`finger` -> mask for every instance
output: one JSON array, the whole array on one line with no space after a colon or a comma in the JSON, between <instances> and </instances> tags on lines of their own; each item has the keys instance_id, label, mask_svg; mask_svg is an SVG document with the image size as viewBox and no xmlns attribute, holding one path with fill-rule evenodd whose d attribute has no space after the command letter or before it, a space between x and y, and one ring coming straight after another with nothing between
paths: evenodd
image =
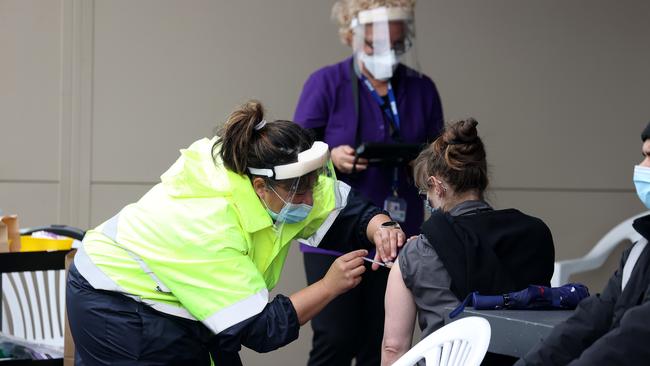
<instances>
[{"instance_id":1,"label":"finger","mask_svg":"<svg viewBox=\"0 0 650 366\"><path fill-rule=\"evenodd\" d=\"M369 167L366 165L361 165L357 164L356 166L356 170L358 171L362 171L367 169Z\"/></svg>"},{"instance_id":2,"label":"finger","mask_svg":"<svg viewBox=\"0 0 650 366\"><path fill-rule=\"evenodd\" d=\"M366 270L365 266L360 266L348 271L349 276L355 278L353 277L358 277L362 275Z\"/></svg>"},{"instance_id":3,"label":"finger","mask_svg":"<svg viewBox=\"0 0 650 366\"><path fill-rule=\"evenodd\" d=\"M383 260L381 261L385 262L388 261L392 259L392 240L394 240L394 238L392 238L392 234L393 230L382 230L382 234L383 240L382 238L383 248Z\"/></svg>"},{"instance_id":4,"label":"finger","mask_svg":"<svg viewBox=\"0 0 650 366\"><path fill-rule=\"evenodd\" d=\"M380 267L381 266L377 263L372 263L371 268L374 271L378 270ZM381 259L378 252L376 252L374 256L374 260L380 263Z\"/></svg>"},{"instance_id":5,"label":"finger","mask_svg":"<svg viewBox=\"0 0 650 366\"><path fill-rule=\"evenodd\" d=\"M350 163L344 162L340 162L337 167L338 167L341 172L345 173L349 173L352 171L353 165Z\"/></svg>"},{"instance_id":6,"label":"finger","mask_svg":"<svg viewBox=\"0 0 650 366\"><path fill-rule=\"evenodd\" d=\"M369 163L368 159L363 158L359 158L358 160L358 164L367 165Z\"/></svg>"},{"instance_id":7,"label":"finger","mask_svg":"<svg viewBox=\"0 0 650 366\"><path fill-rule=\"evenodd\" d=\"M353 148L349 145L341 145L342 151L347 154L350 155L355 153L355 149Z\"/></svg>"},{"instance_id":8,"label":"finger","mask_svg":"<svg viewBox=\"0 0 650 366\"><path fill-rule=\"evenodd\" d=\"M391 256L389 260L391 260L395 258L397 254L397 249L398 241L397 230L390 230L389 236L390 250L390 254Z\"/></svg>"},{"instance_id":9,"label":"finger","mask_svg":"<svg viewBox=\"0 0 650 366\"><path fill-rule=\"evenodd\" d=\"M342 261L347 262L348 262L356 258L362 257L367 255L368 251L364 249L359 249L361 250L357 250L350 252L349 252L339 257Z\"/></svg>"},{"instance_id":10,"label":"finger","mask_svg":"<svg viewBox=\"0 0 650 366\"><path fill-rule=\"evenodd\" d=\"M378 257L378 261L379 260L383 262L385 257L383 242L384 242L382 237L380 233L379 236L378 242L375 243L376 247L376 253L375 257Z\"/></svg>"},{"instance_id":11,"label":"finger","mask_svg":"<svg viewBox=\"0 0 650 366\"><path fill-rule=\"evenodd\" d=\"M346 268L346 270L349 270L357 267L364 266L364 262L363 257L357 257L347 262L344 262L344 268Z\"/></svg>"},{"instance_id":12,"label":"finger","mask_svg":"<svg viewBox=\"0 0 650 366\"><path fill-rule=\"evenodd\" d=\"M399 230L398 235L398 247L402 247L405 243L406 242L405 237L405 233L403 231Z\"/></svg>"}]
</instances>

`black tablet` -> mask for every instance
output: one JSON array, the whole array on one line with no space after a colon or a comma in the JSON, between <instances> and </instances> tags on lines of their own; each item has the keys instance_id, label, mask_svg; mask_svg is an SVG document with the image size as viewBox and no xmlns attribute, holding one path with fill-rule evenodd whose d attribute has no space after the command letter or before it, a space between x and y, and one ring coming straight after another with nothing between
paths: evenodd
<instances>
[{"instance_id":1,"label":"black tablet","mask_svg":"<svg viewBox=\"0 0 650 366\"><path fill-rule=\"evenodd\" d=\"M355 158L367 158L370 164L375 164L398 165L405 164L416 158L424 146L423 144L395 143L363 143L355 150Z\"/></svg>"}]
</instances>

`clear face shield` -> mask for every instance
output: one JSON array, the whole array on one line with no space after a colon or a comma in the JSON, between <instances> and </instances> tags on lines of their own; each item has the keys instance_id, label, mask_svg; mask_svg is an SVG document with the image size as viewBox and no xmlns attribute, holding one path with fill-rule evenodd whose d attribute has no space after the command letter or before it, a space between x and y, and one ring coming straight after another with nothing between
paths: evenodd
<instances>
[{"instance_id":1,"label":"clear face shield","mask_svg":"<svg viewBox=\"0 0 650 366\"><path fill-rule=\"evenodd\" d=\"M292 224L304 221L309 217L314 205L318 204L315 199L322 196L324 190L334 188L335 175L333 165L329 157L329 149L327 144L320 141L315 141L311 148L300 153L296 162L277 166L270 169L249 168L251 174L267 177L266 181L268 189L274 193L283 203L282 208L277 213L267 206L267 210L273 219L276 230L281 232L285 224Z\"/></svg>"},{"instance_id":2,"label":"clear face shield","mask_svg":"<svg viewBox=\"0 0 650 366\"><path fill-rule=\"evenodd\" d=\"M406 66L406 72L419 75L419 67L415 44L415 31L413 13L411 9L392 7L380 7L362 11L350 22L353 33L352 45L357 71L371 76L375 79L383 81L388 80L393 76L399 64Z\"/></svg>"}]
</instances>

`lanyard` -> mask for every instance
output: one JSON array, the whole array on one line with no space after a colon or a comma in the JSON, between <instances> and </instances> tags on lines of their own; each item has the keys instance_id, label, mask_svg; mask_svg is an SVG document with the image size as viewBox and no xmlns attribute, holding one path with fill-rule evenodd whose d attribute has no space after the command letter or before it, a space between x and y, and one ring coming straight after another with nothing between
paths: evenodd
<instances>
[{"instance_id":1,"label":"lanyard","mask_svg":"<svg viewBox=\"0 0 650 366\"><path fill-rule=\"evenodd\" d=\"M388 90L389 106L383 108L384 113L393 124L396 131L399 135L400 129L400 120L397 108L397 105L391 82L388 80ZM380 108L384 106L384 101L380 95L377 92L368 79L362 74L361 77L362 80L377 103L379 104Z\"/></svg>"},{"instance_id":2,"label":"lanyard","mask_svg":"<svg viewBox=\"0 0 650 366\"><path fill-rule=\"evenodd\" d=\"M385 106L382 110L392 124L398 137L400 134L400 120L397 108L397 105L391 82L388 80L388 90L389 106ZM371 94L380 107L384 107L384 100L377 92L368 79L361 73L361 78ZM393 194L396 198L398 196L399 174L399 167L394 167L392 186Z\"/></svg>"}]
</instances>

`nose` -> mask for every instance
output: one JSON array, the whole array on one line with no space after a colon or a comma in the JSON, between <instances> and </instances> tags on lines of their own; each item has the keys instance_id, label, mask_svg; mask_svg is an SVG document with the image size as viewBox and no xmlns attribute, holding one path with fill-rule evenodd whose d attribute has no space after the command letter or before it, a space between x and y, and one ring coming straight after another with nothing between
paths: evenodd
<instances>
[{"instance_id":1,"label":"nose","mask_svg":"<svg viewBox=\"0 0 650 366\"><path fill-rule=\"evenodd\" d=\"M306 192L301 202L302 203L312 206L313 206L313 192L311 191L307 191L309 192Z\"/></svg>"}]
</instances>

